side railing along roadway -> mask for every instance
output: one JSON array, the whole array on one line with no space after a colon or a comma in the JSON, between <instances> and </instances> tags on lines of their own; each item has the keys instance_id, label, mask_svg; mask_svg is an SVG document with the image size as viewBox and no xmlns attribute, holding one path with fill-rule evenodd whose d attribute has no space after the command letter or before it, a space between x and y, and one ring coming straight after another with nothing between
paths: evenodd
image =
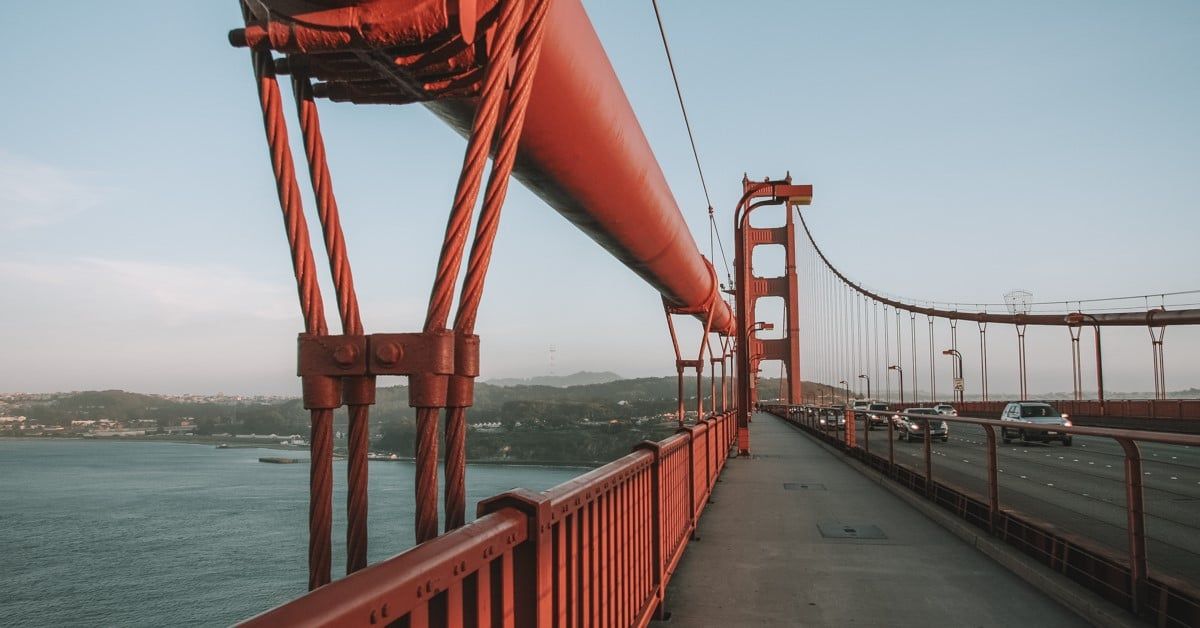
<instances>
[{"instance_id":1,"label":"side railing along roadway","mask_svg":"<svg viewBox=\"0 0 1200 628\"><path fill-rule=\"evenodd\" d=\"M843 424L837 419L841 410L816 406L763 405L763 409L819 437L903 485L1105 597L1162 626L1200 626L1200 592L1186 561L1178 562L1172 555L1186 551L1177 545L1164 552L1156 566L1149 561L1147 551L1147 491L1155 491L1156 503L1179 509L1179 500L1192 494L1171 476L1167 487L1146 485L1152 474L1143 468L1143 461L1156 467L1200 471L1197 467L1184 467L1182 460L1200 445L1200 435L1073 426L1042 425L958 416L919 414L904 411L848 412ZM1054 474L1053 481L1036 486L1062 502L1072 497L1096 514L1103 508L1123 508L1116 526L1079 510L1042 508L1035 517L1029 513L1035 498L1010 483L1016 479L1012 469L1018 465L1037 465L1039 472ZM1091 471L1077 457L1061 455L1059 467L1048 464L1056 450L1041 449L1023 456L1004 449L1007 475L997 462L997 432L1007 444L1018 436L1030 449L1044 441L1076 444L1074 456L1108 456L1123 467L1106 472L1112 479ZM1084 491L1110 490L1111 496L1100 498L1085 492L1070 496L1060 485L1071 481L1092 483ZM976 456L962 453L971 445L943 443L954 433L981 433L982 440L962 439L978 447ZM1115 529L1126 536L1122 543L1102 542L1087 534L1110 534ZM923 443L920 453L895 446L900 436ZM887 441L880 443L869 435L876 426L886 427ZM1158 457L1163 445L1174 446L1173 454L1171 462ZM944 421L951 427L931 430L930 425ZM1156 448L1153 459L1142 453L1148 446ZM1105 481L1123 483L1122 488L1101 485ZM1060 513L1064 519L1046 519L1048 513ZM983 468L971 470L968 456ZM1192 520L1193 537L1200 520ZM1008 482L1002 491L1001 477L1009 477Z\"/></svg>"},{"instance_id":2,"label":"side railing along roadway","mask_svg":"<svg viewBox=\"0 0 1200 628\"><path fill-rule=\"evenodd\" d=\"M333 626L544 626L579 625L644 626L661 613L665 591L725 462L737 431L734 412L727 412L696 422L663 441L639 443L629 455L541 493L517 489L480 502L476 521L325 586L244 622L244 626L314 625Z\"/></svg>"}]
</instances>

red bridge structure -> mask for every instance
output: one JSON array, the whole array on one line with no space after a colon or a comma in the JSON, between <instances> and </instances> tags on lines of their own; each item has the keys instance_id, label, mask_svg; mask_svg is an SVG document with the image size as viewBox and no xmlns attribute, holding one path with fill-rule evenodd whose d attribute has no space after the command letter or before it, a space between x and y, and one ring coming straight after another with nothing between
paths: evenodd
<instances>
[{"instance_id":1,"label":"red bridge structure","mask_svg":"<svg viewBox=\"0 0 1200 628\"><path fill-rule=\"evenodd\" d=\"M864 466L863 472L974 527L974 531L1051 569L1133 616L1176 626L1200 625L1200 594L1194 568L1159 565L1148 559L1143 447L1200 447L1200 436L1181 434L1200 425L1200 400L1167 400L1163 346L1166 327L1200 324L1200 310L1178 306L1190 293L1157 296L1157 305L1103 307L1087 302L966 305L915 302L872 291L842 274L818 247L799 210L813 201L813 188L784 178L743 181L743 196L735 205L734 279L727 302L715 265L701 254L580 0L258 0L243 3L244 25L228 35L233 46L248 48L305 326L298 338L298 372L312 423L308 594L247 621L248 625L477 626L644 625L669 615L668 591L732 453L748 475L778 456L751 446L751 420L798 428L786 434ZM629 455L546 492L513 491L479 502L475 521L466 523L465 421L486 344L473 332L510 177L514 176L661 294L679 377L678 433L664 441L639 443ZM424 325L418 330L366 330L362 322L318 116L318 99L364 104L424 105L466 138L466 151L450 210ZM1123 521L1115 548L1108 528L1095 537L1004 502L996 432L1007 404L987 396L989 325L1016 329L1022 400L1026 398L1025 327L1050 325L1069 331L1074 398L1059 405L1076 423L1054 427L1055 435L1114 442ZM376 564L367 565L368 416L378 376L405 375L417 414L414 548ZM1104 399L1101 331L1142 326L1149 331L1156 400ZM277 77L288 76L341 324L337 334L328 326ZM350 409L345 577L333 581L333 412L344 405ZM961 469L935 476L935 420L979 430L979 473ZM980 401L966 402L958 324L973 323L979 334ZM753 250L765 244L785 247L785 270L778 278L755 275ZM1080 330L1093 328L1098 398L1085 400ZM787 312L779 338L759 337L770 325L756 315L757 300L781 296ZM914 413L922 367L928 374L927 404L953 399L963 417ZM702 326L700 347L680 347L675 327L677 315L692 317ZM762 362L780 361L783 389L776 399L758 385ZM952 395L938 397L935 363L943 353L953 361ZM782 207L782 227L752 227L749 215L767 206ZM923 444L898 455L895 431L912 424ZM850 398L876 398L887 410L845 411ZM685 409L685 376L695 372L697 408ZM694 566L711 570L711 595L723 595L721 565ZM924 317L930 355L919 356L917 317ZM887 424L887 451L870 437L876 423ZM444 463L444 517L439 511L439 458ZM801 385L802 368L809 381L826 385L807 397ZM948 328L949 346L937 345L936 325ZM1190 553L1171 533L1162 542ZM1022 438L1050 430L1027 425ZM1186 527L1187 512L1166 518ZM744 528L753 532L757 520L747 512ZM708 406L703 377L709 366Z\"/></svg>"}]
</instances>

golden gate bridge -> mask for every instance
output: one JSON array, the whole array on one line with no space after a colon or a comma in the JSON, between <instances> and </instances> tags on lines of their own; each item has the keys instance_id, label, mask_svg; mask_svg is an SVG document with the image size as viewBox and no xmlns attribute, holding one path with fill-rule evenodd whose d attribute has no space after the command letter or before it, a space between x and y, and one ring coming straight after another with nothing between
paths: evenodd
<instances>
[{"instance_id":1,"label":"golden gate bridge","mask_svg":"<svg viewBox=\"0 0 1200 628\"><path fill-rule=\"evenodd\" d=\"M732 227L734 253L726 287L712 259L701 254L580 0L255 0L242 3L244 25L228 33L233 46L248 49L304 322L297 349L304 404L311 414L309 593L245 622L250 625L643 625L668 617L673 579L712 578L714 596L725 590L720 565L684 561L731 459L745 479L787 457L780 443L831 449L909 500L918 499L965 524L976 545L997 542L1128 613L1164 625L1200 625L1200 592L1194 566L1200 551L1182 537L1196 525L1185 505L1154 514L1164 492L1195 503L1195 488L1162 488L1146 478L1152 457L1197 447L1200 436L1182 433L1200 419L1200 400L1166 398L1165 328L1200 323L1189 292L1120 301L1035 302L1017 293L1005 304L938 304L893 297L850 279L820 249L801 212L814 198L812 186L791 178L743 179ZM544 493L516 490L482 501L473 523L466 519L466 417L486 344L474 330L510 178L514 176L661 294L678 377L678 433L664 441L639 443L629 455ZM363 325L318 114L318 100L361 104L424 105L467 140L423 326L417 330L367 330ZM1023 441L1051 432L1107 458L1105 481L1120 487L1093 524L1064 533L1063 512L1009 494L1000 475L1050 463L1000 449L996 432L1008 440L1010 402L1028 400L1025 329L1033 325L1068 330L1073 396L1057 405L1073 422L1020 425ZM415 548L373 565L367 563L368 422L378 376L406 376L416 416ZM1104 399L1102 329L1147 329L1155 396L1147 400ZM333 412L349 407L346 577L333 581ZM329 328L284 107L294 105L340 327ZM1003 327L1016 330L1020 392L1016 400L988 397L988 331ZM978 332L979 400L966 401L960 324ZM940 354L954 360L951 396L960 415L930 415L922 408L939 401L935 364ZM753 266L755 249L764 245L784 248L784 274L764 277ZM782 298L786 314L778 334L769 338L755 308L766 297ZM785 388L768 402L757 383L763 362L780 361ZM1092 330L1097 399L1084 399L1083 329ZM869 399L872 381L886 390L883 409L846 407L851 398ZM801 375L846 395L804 398ZM697 345L680 343L680 316L702 326ZM751 214L781 210L781 226L752 226ZM1147 543L1165 548L1183 559L1151 562ZM921 359L928 378L928 404L917 403ZM1157 536L1146 531L1156 516L1176 527ZM944 424L956 440L933 443L934 424ZM949 347L935 342L935 324L949 327ZM744 533L753 534L760 513L745 512ZM922 442L901 451L895 430ZM877 422L887 429L886 446L870 436ZM285 105L280 76L288 77L294 102ZM709 201L710 237L721 235ZM1071 608L1095 619L1086 599ZM761 448L750 437L760 430L769 435ZM696 407L685 408L694 376ZM787 563L769 567L789 579ZM809 485L784 481L786 491ZM900 393L892 399L892 371Z\"/></svg>"}]
</instances>

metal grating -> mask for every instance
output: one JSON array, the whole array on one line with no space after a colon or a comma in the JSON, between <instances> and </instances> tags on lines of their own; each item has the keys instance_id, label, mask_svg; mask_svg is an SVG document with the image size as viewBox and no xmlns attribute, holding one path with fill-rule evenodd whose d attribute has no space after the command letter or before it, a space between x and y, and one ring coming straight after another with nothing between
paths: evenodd
<instances>
[{"instance_id":1,"label":"metal grating","mask_svg":"<svg viewBox=\"0 0 1200 628\"><path fill-rule=\"evenodd\" d=\"M878 526L871 524L845 524L828 522L817 524L822 537L837 539L888 539L886 535Z\"/></svg>"}]
</instances>

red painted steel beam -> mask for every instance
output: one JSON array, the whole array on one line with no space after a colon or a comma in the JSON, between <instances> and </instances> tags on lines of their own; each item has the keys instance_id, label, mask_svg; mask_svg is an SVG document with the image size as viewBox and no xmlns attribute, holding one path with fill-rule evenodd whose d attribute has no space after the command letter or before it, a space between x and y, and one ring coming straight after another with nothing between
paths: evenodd
<instances>
[{"instance_id":1,"label":"red painted steel beam","mask_svg":"<svg viewBox=\"0 0 1200 628\"><path fill-rule=\"evenodd\" d=\"M734 314L721 298L718 277L699 249L580 0L555 0L548 14L540 62L529 103L514 176L661 293L670 304L705 320L712 309L712 330L727 335L735 331ZM230 35L235 44L270 48L293 55L296 67L305 67L324 82L314 91L338 100L388 103L421 102L461 134L468 134L475 109L472 89L477 85L477 46L466 45L469 39L487 36L494 23L496 0L447 2L440 0L367 0L333 3L333 8L301 0L265 0L249 4L253 12L269 6L271 17ZM479 15L481 34L468 33L462 16Z\"/></svg>"}]
</instances>

